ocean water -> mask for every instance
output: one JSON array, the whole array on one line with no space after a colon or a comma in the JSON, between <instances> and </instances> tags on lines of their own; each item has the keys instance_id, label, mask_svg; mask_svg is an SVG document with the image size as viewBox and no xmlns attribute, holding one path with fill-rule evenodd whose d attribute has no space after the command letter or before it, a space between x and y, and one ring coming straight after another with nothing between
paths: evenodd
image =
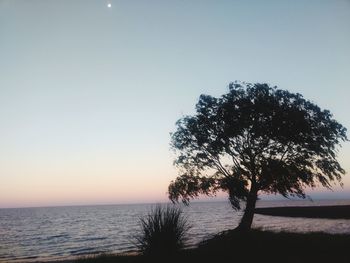
<instances>
[{"instance_id":1,"label":"ocean water","mask_svg":"<svg viewBox=\"0 0 350 263\"><path fill-rule=\"evenodd\" d=\"M135 251L134 237L140 230L139 218L147 214L154 205L148 204L134 205L79 206L69 207L30 208L10 209L0 209L0 262L37 261L47 261L61 259L67 259L86 255L106 252L111 253ZM233 211L228 202L198 202L182 208L192 226L189 237L188 246L193 246L217 233L237 226L242 213ZM315 231L321 231L329 233L350 233L350 220L292 218L255 215L253 227L276 231L306 232ZM350 200L332 200L327 201L259 201L257 207L309 205L323 205L350 204Z\"/></svg>"}]
</instances>

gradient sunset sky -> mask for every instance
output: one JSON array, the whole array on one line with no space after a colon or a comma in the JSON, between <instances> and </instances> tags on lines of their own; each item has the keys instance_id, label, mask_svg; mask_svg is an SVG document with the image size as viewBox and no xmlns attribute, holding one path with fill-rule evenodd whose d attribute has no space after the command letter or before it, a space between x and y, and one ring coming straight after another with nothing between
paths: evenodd
<instances>
[{"instance_id":1,"label":"gradient sunset sky","mask_svg":"<svg viewBox=\"0 0 350 263\"><path fill-rule=\"evenodd\" d=\"M304 97L331 111L336 119L350 129L350 0L298 1L276 0L254 1L154 0L0 0L0 207L12 207L166 201L167 185L178 174L172 163L174 157L170 150L170 132L174 130L176 120L184 115L193 113L195 104L202 93L218 96L226 92L230 81L265 82L293 92L303 93ZM311 192L311 196L322 198L350 198L350 174L344 177L344 188L335 187L334 193L321 189ZM345 143L339 153L340 164L350 173L350 144Z\"/></svg>"}]
</instances>

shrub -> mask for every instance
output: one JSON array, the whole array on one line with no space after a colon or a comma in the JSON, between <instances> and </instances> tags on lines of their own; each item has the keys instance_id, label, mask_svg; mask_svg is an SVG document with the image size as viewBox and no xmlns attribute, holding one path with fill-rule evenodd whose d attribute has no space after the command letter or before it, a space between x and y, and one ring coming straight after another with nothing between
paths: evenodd
<instances>
[{"instance_id":1,"label":"shrub","mask_svg":"<svg viewBox=\"0 0 350 263\"><path fill-rule=\"evenodd\" d=\"M146 216L140 219L141 227L141 234L136 237L137 245L144 255L149 255L156 256L174 254L184 247L188 231L190 228L187 218L183 214L181 209L173 205L164 206L158 205Z\"/></svg>"}]
</instances>

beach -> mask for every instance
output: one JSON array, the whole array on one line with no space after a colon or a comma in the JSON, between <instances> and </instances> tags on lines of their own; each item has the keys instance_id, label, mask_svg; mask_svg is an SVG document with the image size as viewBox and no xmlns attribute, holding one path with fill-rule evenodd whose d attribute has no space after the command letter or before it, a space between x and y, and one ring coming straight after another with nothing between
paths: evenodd
<instances>
[{"instance_id":1,"label":"beach","mask_svg":"<svg viewBox=\"0 0 350 263\"><path fill-rule=\"evenodd\" d=\"M350 205L339 205L337 206L298 206L278 207L274 207L256 208L255 211L256 214L275 216L290 217L312 218L335 219L350 219Z\"/></svg>"}]
</instances>

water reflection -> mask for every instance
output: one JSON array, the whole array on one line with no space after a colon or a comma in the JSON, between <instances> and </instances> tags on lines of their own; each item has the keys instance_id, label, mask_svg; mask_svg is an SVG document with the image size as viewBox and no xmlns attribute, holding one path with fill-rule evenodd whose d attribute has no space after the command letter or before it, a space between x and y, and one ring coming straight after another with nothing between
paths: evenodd
<instances>
[{"instance_id":1,"label":"water reflection","mask_svg":"<svg viewBox=\"0 0 350 263\"><path fill-rule=\"evenodd\" d=\"M29 260L63 259L80 255L104 252L112 252L131 251L135 249L131 239L139 230L138 218L144 215L150 210L152 205L116 205L114 206L95 206L73 207L7 209L0 209L0 261ZM227 202L192 203L190 207L185 207L184 211L193 227L190 233L189 245L193 245L221 231L233 228L237 226L242 212L234 212ZM321 231L332 233L350 233L350 220L311 219L279 217L256 215L253 223L254 227L275 231L291 231L298 232ZM310 203L310 201L260 201L257 206L264 207L268 206L307 205L321 205L350 204L350 201L321 201Z\"/></svg>"}]
</instances>

